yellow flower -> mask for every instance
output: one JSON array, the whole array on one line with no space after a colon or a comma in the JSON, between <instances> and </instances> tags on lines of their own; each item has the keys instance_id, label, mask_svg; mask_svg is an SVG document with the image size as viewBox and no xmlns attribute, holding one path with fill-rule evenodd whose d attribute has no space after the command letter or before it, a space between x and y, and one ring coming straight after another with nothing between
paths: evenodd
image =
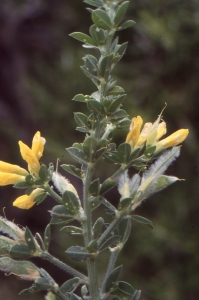
<instances>
[{"instance_id":1,"label":"yellow flower","mask_svg":"<svg viewBox=\"0 0 199 300\"><path fill-rule=\"evenodd\" d=\"M40 188L36 188L30 195L23 195L19 197L13 202L13 206L15 206L22 209L29 209L37 202L34 202L34 199L40 194L44 191L44 190Z\"/></svg>"},{"instance_id":2,"label":"yellow flower","mask_svg":"<svg viewBox=\"0 0 199 300\"><path fill-rule=\"evenodd\" d=\"M21 181L24 181L25 180L25 176L17 175L19 174L14 174L3 172L0 171L0 186L3 186L11 184L15 185L17 183Z\"/></svg>"},{"instance_id":3,"label":"yellow flower","mask_svg":"<svg viewBox=\"0 0 199 300\"><path fill-rule=\"evenodd\" d=\"M170 147L172 147L182 143L185 140L189 133L189 130L187 129L180 129L172 134L166 138L156 143L156 148L155 153L156 153Z\"/></svg>"},{"instance_id":4,"label":"yellow flower","mask_svg":"<svg viewBox=\"0 0 199 300\"><path fill-rule=\"evenodd\" d=\"M134 149L137 142L139 138L140 134L140 130L143 123L143 121L141 117L139 116L132 118L132 122L130 126L130 130L127 136L126 141L126 142L130 144L132 149Z\"/></svg>"}]
</instances>

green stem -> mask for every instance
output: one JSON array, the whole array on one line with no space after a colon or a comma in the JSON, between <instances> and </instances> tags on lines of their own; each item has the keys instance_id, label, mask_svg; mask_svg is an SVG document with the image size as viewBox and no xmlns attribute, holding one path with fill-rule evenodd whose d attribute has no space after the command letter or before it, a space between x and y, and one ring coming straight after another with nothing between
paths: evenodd
<instances>
[{"instance_id":1,"label":"green stem","mask_svg":"<svg viewBox=\"0 0 199 300\"><path fill-rule=\"evenodd\" d=\"M88 284L88 277L87 277L83 274L74 269L68 265L62 262L58 259L51 255L50 253L46 252L42 252L41 256L40 257L49 261L63 270L72 275L76 277L79 277L82 281L82 283L87 284Z\"/></svg>"},{"instance_id":2,"label":"green stem","mask_svg":"<svg viewBox=\"0 0 199 300\"><path fill-rule=\"evenodd\" d=\"M62 198L55 192L54 191L49 185L50 184L46 184L41 187L51 196L51 197L55 199L58 203L63 204L62 202Z\"/></svg>"}]
</instances>

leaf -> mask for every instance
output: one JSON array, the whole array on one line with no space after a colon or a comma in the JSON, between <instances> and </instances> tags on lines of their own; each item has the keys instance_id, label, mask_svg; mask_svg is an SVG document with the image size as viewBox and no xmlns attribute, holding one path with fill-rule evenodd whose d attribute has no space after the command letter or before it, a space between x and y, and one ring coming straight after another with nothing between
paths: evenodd
<instances>
[{"instance_id":1,"label":"leaf","mask_svg":"<svg viewBox=\"0 0 199 300\"><path fill-rule=\"evenodd\" d=\"M76 122L78 125L86 128L87 126L87 119L88 119L86 115L82 113L78 112L74 113L74 118Z\"/></svg>"},{"instance_id":2,"label":"leaf","mask_svg":"<svg viewBox=\"0 0 199 300\"><path fill-rule=\"evenodd\" d=\"M118 235L114 235L110 237L99 247L100 252L101 251L102 251L108 248L108 247L115 246L120 243L120 236Z\"/></svg>"},{"instance_id":3,"label":"leaf","mask_svg":"<svg viewBox=\"0 0 199 300\"><path fill-rule=\"evenodd\" d=\"M104 194L117 185L117 183L118 183L116 179L109 178L107 179L103 182L103 183L100 188L99 194L102 195Z\"/></svg>"},{"instance_id":4,"label":"leaf","mask_svg":"<svg viewBox=\"0 0 199 300\"><path fill-rule=\"evenodd\" d=\"M73 165L62 164L61 166L64 170L73 175L81 179L84 178L84 175L82 171L80 171L82 170L78 168Z\"/></svg>"},{"instance_id":5,"label":"leaf","mask_svg":"<svg viewBox=\"0 0 199 300\"><path fill-rule=\"evenodd\" d=\"M90 27L90 34L93 39L97 44L99 46L104 45L105 43L105 37L104 30L99 28L94 24Z\"/></svg>"},{"instance_id":6,"label":"leaf","mask_svg":"<svg viewBox=\"0 0 199 300\"><path fill-rule=\"evenodd\" d=\"M120 95L115 99L112 101L108 109L108 112L111 113L115 112L121 104L124 99L126 95L124 94L125 95Z\"/></svg>"},{"instance_id":7,"label":"leaf","mask_svg":"<svg viewBox=\"0 0 199 300\"><path fill-rule=\"evenodd\" d=\"M46 250L48 250L50 242L51 236L51 224L48 224L45 229L44 234L44 245Z\"/></svg>"},{"instance_id":8,"label":"leaf","mask_svg":"<svg viewBox=\"0 0 199 300\"><path fill-rule=\"evenodd\" d=\"M99 235L101 235L103 228L104 223L104 219L101 217L99 218L98 218L93 226L93 233L95 238L97 239Z\"/></svg>"},{"instance_id":9,"label":"leaf","mask_svg":"<svg viewBox=\"0 0 199 300\"><path fill-rule=\"evenodd\" d=\"M86 248L87 249L89 253L97 252L97 249L98 245L96 240L91 240L91 241Z\"/></svg>"},{"instance_id":10,"label":"leaf","mask_svg":"<svg viewBox=\"0 0 199 300\"><path fill-rule=\"evenodd\" d=\"M78 246L73 246L69 248L66 250L66 254L70 257L69 258L75 261L82 262L80 261L84 261L93 257L93 254L88 252L84 247Z\"/></svg>"},{"instance_id":11,"label":"leaf","mask_svg":"<svg viewBox=\"0 0 199 300\"><path fill-rule=\"evenodd\" d=\"M126 164L128 160L131 153L131 147L129 143L124 143L120 145L117 150L119 161L120 159L120 162L125 164L125 162Z\"/></svg>"},{"instance_id":12,"label":"leaf","mask_svg":"<svg viewBox=\"0 0 199 300\"><path fill-rule=\"evenodd\" d=\"M99 65L100 74L102 78L104 78L108 75L106 74L109 74L111 70L111 67L113 59L113 54L109 54L109 55L104 56L100 62Z\"/></svg>"},{"instance_id":13,"label":"leaf","mask_svg":"<svg viewBox=\"0 0 199 300\"><path fill-rule=\"evenodd\" d=\"M128 163L132 161L137 158L139 154L141 149L139 148L138 148L134 150L133 151L130 156L128 162Z\"/></svg>"},{"instance_id":14,"label":"leaf","mask_svg":"<svg viewBox=\"0 0 199 300\"><path fill-rule=\"evenodd\" d=\"M115 283L115 289L112 291L110 291L110 294L118 296L118 297L123 299L126 298L124 299L128 299L130 300L134 294L135 292L134 288L128 283L123 281L119 281Z\"/></svg>"},{"instance_id":15,"label":"leaf","mask_svg":"<svg viewBox=\"0 0 199 300\"><path fill-rule=\"evenodd\" d=\"M102 204L111 211L114 212L116 211L116 209L109 201L102 197L99 198L101 199L99 199Z\"/></svg>"},{"instance_id":16,"label":"leaf","mask_svg":"<svg viewBox=\"0 0 199 300\"><path fill-rule=\"evenodd\" d=\"M9 238L2 235L0 235L0 256L10 256L10 250L13 245L17 243L17 242Z\"/></svg>"},{"instance_id":17,"label":"leaf","mask_svg":"<svg viewBox=\"0 0 199 300\"><path fill-rule=\"evenodd\" d=\"M136 22L132 20L127 20L129 21L124 22L122 25L117 28L117 31L123 30L128 28L136 24Z\"/></svg>"},{"instance_id":18,"label":"leaf","mask_svg":"<svg viewBox=\"0 0 199 300\"><path fill-rule=\"evenodd\" d=\"M16 183L14 186L15 188L22 189L31 187L33 183L31 183L31 184L25 181L23 181Z\"/></svg>"},{"instance_id":19,"label":"leaf","mask_svg":"<svg viewBox=\"0 0 199 300\"><path fill-rule=\"evenodd\" d=\"M149 220L141 216L137 215L132 215L134 216L131 216L134 221L135 219L135 221L144 225L148 228L153 230L154 228L153 223Z\"/></svg>"},{"instance_id":20,"label":"leaf","mask_svg":"<svg viewBox=\"0 0 199 300\"><path fill-rule=\"evenodd\" d=\"M84 43L85 44L91 45L93 46L97 46L96 42L89 36L83 33L79 32L75 32L68 35Z\"/></svg>"},{"instance_id":21,"label":"leaf","mask_svg":"<svg viewBox=\"0 0 199 300\"><path fill-rule=\"evenodd\" d=\"M116 164L120 163L120 161L117 155L117 152L113 153L115 152L106 152L103 154L104 160L104 161L110 164Z\"/></svg>"},{"instance_id":22,"label":"leaf","mask_svg":"<svg viewBox=\"0 0 199 300\"><path fill-rule=\"evenodd\" d=\"M103 105L99 102L95 100L88 100L87 104L88 108L90 111L99 115L104 115L105 113Z\"/></svg>"},{"instance_id":23,"label":"leaf","mask_svg":"<svg viewBox=\"0 0 199 300\"><path fill-rule=\"evenodd\" d=\"M64 283L61 285L60 290L65 296L66 294L66 293L74 291L80 283L80 279L78 277L74 277L74 278L68 280Z\"/></svg>"},{"instance_id":24,"label":"leaf","mask_svg":"<svg viewBox=\"0 0 199 300\"><path fill-rule=\"evenodd\" d=\"M48 291L55 291L57 287L57 284L53 281L42 277L35 280L35 285L39 290Z\"/></svg>"},{"instance_id":25,"label":"leaf","mask_svg":"<svg viewBox=\"0 0 199 300\"><path fill-rule=\"evenodd\" d=\"M84 153L80 150L74 147L69 147L71 148L66 148L66 150L74 160L75 160L81 164L85 165L89 162L86 161Z\"/></svg>"},{"instance_id":26,"label":"leaf","mask_svg":"<svg viewBox=\"0 0 199 300\"><path fill-rule=\"evenodd\" d=\"M118 129L124 129L129 128L130 124L131 124L131 120L130 120L126 118L117 122L116 127Z\"/></svg>"},{"instance_id":27,"label":"leaf","mask_svg":"<svg viewBox=\"0 0 199 300\"><path fill-rule=\"evenodd\" d=\"M154 151L155 153L156 146L150 146L149 148L148 146L144 152L144 155L147 157L151 157L149 156L153 155Z\"/></svg>"},{"instance_id":28,"label":"leaf","mask_svg":"<svg viewBox=\"0 0 199 300\"><path fill-rule=\"evenodd\" d=\"M85 66L87 70L88 71L93 75L98 77L99 73L98 75L98 60L92 55L86 55L83 59L85 62Z\"/></svg>"},{"instance_id":29,"label":"leaf","mask_svg":"<svg viewBox=\"0 0 199 300\"><path fill-rule=\"evenodd\" d=\"M112 271L108 277L105 284L105 292L108 293L109 293L109 290L110 292L112 288L113 290L116 281L122 268L122 264L121 266L119 266Z\"/></svg>"},{"instance_id":30,"label":"leaf","mask_svg":"<svg viewBox=\"0 0 199 300\"><path fill-rule=\"evenodd\" d=\"M16 244L13 246L12 247L10 251L10 256L15 259L18 259L27 258L31 256L32 256L32 252L30 248L29 249L28 245L24 244Z\"/></svg>"},{"instance_id":31,"label":"leaf","mask_svg":"<svg viewBox=\"0 0 199 300\"><path fill-rule=\"evenodd\" d=\"M85 159L90 162L92 162L93 157L97 148L97 140L93 137L89 136L91 137L88 137L84 140L83 145L83 152L85 156Z\"/></svg>"},{"instance_id":32,"label":"leaf","mask_svg":"<svg viewBox=\"0 0 199 300\"><path fill-rule=\"evenodd\" d=\"M68 211L73 215L78 215L80 208L80 202L76 195L72 192L67 190L63 193L62 199L63 203Z\"/></svg>"},{"instance_id":33,"label":"leaf","mask_svg":"<svg viewBox=\"0 0 199 300\"><path fill-rule=\"evenodd\" d=\"M129 198L125 198L121 200L120 201L118 207L118 209L119 211L124 210L129 206L132 200L132 199L130 196Z\"/></svg>"},{"instance_id":34,"label":"leaf","mask_svg":"<svg viewBox=\"0 0 199 300\"><path fill-rule=\"evenodd\" d=\"M110 118L115 120L125 118L127 117L127 114L125 110L121 109L118 110L112 114L111 114Z\"/></svg>"},{"instance_id":35,"label":"leaf","mask_svg":"<svg viewBox=\"0 0 199 300\"><path fill-rule=\"evenodd\" d=\"M31 232L27 226L25 230L25 234L24 236L27 244L30 249L30 250L35 251L37 250L35 249L37 249L35 240Z\"/></svg>"},{"instance_id":36,"label":"leaf","mask_svg":"<svg viewBox=\"0 0 199 300\"><path fill-rule=\"evenodd\" d=\"M125 93L124 89L122 87L118 86L114 86L109 90L108 91L108 95L123 94Z\"/></svg>"},{"instance_id":37,"label":"leaf","mask_svg":"<svg viewBox=\"0 0 199 300\"><path fill-rule=\"evenodd\" d=\"M101 1L99 0L86 0L82 1L90 5L97 7L101 7L103 5Z\"/></svg>"},{"instance_id":38,"label":"leaf","mask_svg":"<svg viewBox=\"0 0 199 300\"><path fill-rule=\"evenodd\" d=\"M129 3L129 1L126 1L122 3L118 8L115 14L114 23L115 26L118 26L122 20L124 16L126 13Z\"/></svg>"},{"instance_id":39,"label":"leaf","mask_svg":"<svg viewBox=\"0 0 199 300\"><path fill-rule=\"evenodd\" d=\"M87 102L89 100L94 100L94 98L88 95L78 94L71 100L81 102Z\"/></svg>"},{"instance_id":40,"label":"leaf","mask_svg":"<svg viewBox=\"0 0 199 300\"><path fill-rule=\"evenodd\" d=\"M100 83L100 79L96 76L92 74L92 73L87 70L86 66L82 66L80 67L86 76L93 81L94 84L98 87Z\"/></svg>"},{"instance_id":41,"label":"leaf","mask_svg":"<svg viewBox=\"0 0 199 300\"><path fill-rule=\"evenodd\" d=\"M35 201L37 205L44 201L47 196L47 194L45 191L41 193L34 198L34 203Z\"/></svg>"},{"instance_id":42,"label":"leaf","mask_svg":"<svg viewBox=\"0 0 199 300\"><path fill-rule=\"evenodd\" d=\"M128 218L121 219L123 220L119 223L117 228L118 232L119 235L122 243L125 244L129 237L131 232L131 218L128 217Z\"/></svg>"},{"instance_id":43,"label":"leaf","mask_svg":"<svg viewBox=\"0 0 199 300\"><path fill-rule=\"evenodd\" d=\"M74 226L66 226L62 228L61 227L61 231L65 233L78 234L83 234L83 232L82 228Z\"/></svg>"},{"instance_id":44,"label":"leaf","mask_svg":"<svg viewBox=\"0 0 199 300\"><path fill-rule=\"evenodd\" d=\"M99 192L100 184L99 178L95 180L90 183L89 189L89 193L93 196L98 196Z\"/></svg>"},{"instance_id":45,"label":"leaf","mask_svg":"<svg viewBox=\"0 0 199 300\"><path fill-rule=\"evenodd\" d=\"M74 216L72 216L69 210L63 205L58 205L54 207L53 208L51 212L51 216L52 216L50 223L53 224L58 224L67 223L73 220L74 220Z\"/></svg>"},{"instance_id":46,"label":"leaf","mask_svg":"<svg viewBox=\"0 0 199 300\"><path fill-rule=\"evenodd\" d=\"M97 26L98 27L106 30L110 30L112 28L112 24L110 19L106 12L100 9L97 9L92 12L92 19L93 21Z\"/></svg>"}]
</instances>

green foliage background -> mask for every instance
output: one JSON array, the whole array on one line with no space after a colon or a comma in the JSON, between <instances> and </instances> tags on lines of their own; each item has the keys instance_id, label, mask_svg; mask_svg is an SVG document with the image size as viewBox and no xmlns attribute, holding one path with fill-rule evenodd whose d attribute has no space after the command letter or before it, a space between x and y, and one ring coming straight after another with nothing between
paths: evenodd
<instances>
[{"instance_id":1,"label":"green foliage background","mask_svg":"<svg viewBox=\"0 0 199 300\"><path fill-rule=\"evenodd\" d=\"M199 87L199 2L195 0L169 0L165 1L131 0L127 17L136 21L136 26L120 33L120 42L129 41L129 46L125 55L115 70L115 78L128 94L124 105L130 117L141 115L145 121L154 121L167 102L167 107L164 113L164 119L167 123L168 134L180 128L189 128L190 134L183 145L180 158L173 165L167 173L187 179L152 197L138 209L136 213L152 220L155 226L154 232L134 224L131 238L128 242L118 263L124 265L121 279L127 280L137 289L142 289L142 300L199 300L198 272L199 268L199 245L199 210L198 191L199 187L198 166L198 151ZM73 111L85 111L85 106L71 100L76 93L90 94L95 88L80 70L81 57L89 51L81 47L81 44L67 35L75 30L87 33L91 22L89 12L85 10L84 1L49 0L33 1L1 0L0 7L0 137L1 144L0 159L26 167L19 154L17 142L21 140L30 145L34 133L39 129L47 141L44 155L42 161L47 164L51 162L56 163L56 159L60 158L62 163L69 162L65 149L77 140L81 143L83 135L75 131ZM46 224L50 218L47 212L54 205L50 199L26 212L12 207L12 202L21 192L10 187L2 187L0 191L1 197L1 216L4 206L6 215L9 220L15 219L16 224L27 225L34 232L38 231L42 234ZM28 286L28 282L19 281L13 275L6 277L1 273L0 288L0 299L14 300L22 297L16 295L19 291ZM51 250L57 256L66 261L64 252L68 246L73 244L70 237L61 235L55 227ZM44 267L61 283L67 279L64 273L50 267L39 260L34 262ZM115 133L114 138L118 143L125 140L126 131ZM104 166L99 167L99 174L104 178L108 175L109 166ZM117 203L119 197L116 190L108 195L113 203ZM42 293L30 296L28 300L43 299ZM73 184L77 184L79 193L81 194L80 182L68 176ZM101 268L107 262L102 257L100 264ZM79 270L85 267L77 264Z\"/></svg>"}]
</instances>

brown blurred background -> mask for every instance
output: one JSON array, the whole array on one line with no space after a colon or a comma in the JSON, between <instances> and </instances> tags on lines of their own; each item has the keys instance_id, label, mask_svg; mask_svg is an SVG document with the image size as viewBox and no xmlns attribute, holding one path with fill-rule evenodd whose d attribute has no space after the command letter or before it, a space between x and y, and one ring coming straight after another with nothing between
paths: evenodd
<instances>
[{"instance_id":1,"label":"brown blurred background","mask_svg":"<svg viewBox=\"0 0 199 300\"><path fill-rule=\"evenodd\" d=\"M136 24L133 28L120 32L120 42L129 41L129 46L125 55L115 70L114 77L125 90L128 95L124 107L128 112L130 117L141 115L145 121L154 121L167 102L167 107L164 113L164 119L167 123L168 134L180 128L189 128L190 133L183 145L180 157L166 173L187 179L183 182L179 182L148 200L135 212L152 220L156 230L151 231L133 222L132 236L123 251L118 263L124 265L120 280L127 280L137 289L143 290L141 300L199 300L199 200L198 154L199 82L199 0L171 0L163 1L131 0L127 18L136 20ZM78 93L89 94L96 90L93 84L84 76L79 67L82 63L81 57L89 52L81 44L67 35L75 30L87 33L91 23L90 14L82 0L0 0L0 160L26 167L19 154L18 139L30 145L35 132L39 129L47 141L42 162L47 164L51 162L56 163L56 159L60 158L62 163L73 163L64 150L76 141L81 142L84 136L76 131L72 112L80 110L87 114L86 107L70 100ZM6 218L31 229L33 233L38 232L42 235L50 217L47 211L55 204L50 198L39 206L26 211L12 207L12 202L22 191L7 187L0 187L1 215L5 206ZM45 296L41 293L30 296L16 296L19 292L31 284L16 279L13 275L7 277L0 273L0 299L14 300L18 299L41 300ZM79 238L74 238L75 242L67 235L60 234L58 227L53 227L53 238L50 251L56 256L69 263L64 252L70 245L79 243ZM63 272L37 259L33 259L38 266L44 267L61 284L70 277ZM115 133L115 141L118 143L123 141L127 131ZM111 202L116 204L119 199L118 193L114 191L108 195ZM81 194L81 185L78 180L65 174L77 187ZM99 175L105 180L107 166L102 166ZM84 266L77 264L78 270L84 270ZM100 267L107 264L101 258Z\"/></svg>"}]
</instances>

